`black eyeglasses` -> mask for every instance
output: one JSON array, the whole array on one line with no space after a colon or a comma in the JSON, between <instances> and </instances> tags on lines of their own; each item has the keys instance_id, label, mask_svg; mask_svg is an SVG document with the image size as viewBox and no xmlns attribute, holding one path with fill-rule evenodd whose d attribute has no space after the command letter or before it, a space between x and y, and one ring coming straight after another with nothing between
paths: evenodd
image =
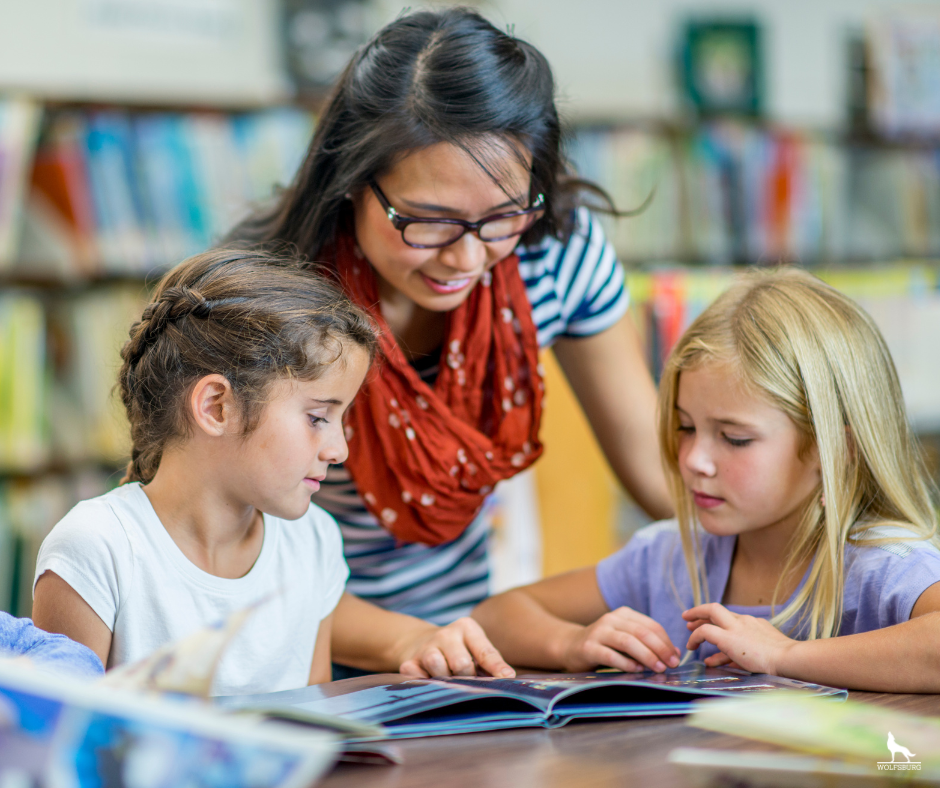
<instances>
[{"instance_id":1,"label":"black eyeglasses","mask_svg":"<svg viewBox=\"0 0 940 788\"><path fill-rule=\"evenodd\" d=\"M404 243L414 248L442 248L455 242L468 232L475 232L482 242L500 241L523 234L544 215L544 196L539 194L530 207L524 210L489 216L473 223L457 219L408 217L400 214L390 204L376 182L370 181L371 187L394 227L401 232Z\"/></svg>"}]
</instances>

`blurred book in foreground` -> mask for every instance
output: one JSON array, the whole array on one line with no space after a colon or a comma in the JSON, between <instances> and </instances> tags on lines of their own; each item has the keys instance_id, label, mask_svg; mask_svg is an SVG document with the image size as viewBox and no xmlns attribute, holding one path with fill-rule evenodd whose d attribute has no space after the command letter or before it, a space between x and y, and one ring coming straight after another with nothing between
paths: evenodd
<instances>
[{"instance_id":1,"label":"blurred book in foreground","mask_svg":"<svg viewBox=\"0 0 940 788\"><path fill-rule=\"evenodd\" d=\"M840 704L827 703L803 696L779 695L736 699L700 704L689 721L693 726L787 748L798 752L721 751L680 748L671 752L669 760L696 786L825 786L832 788L847 786L904 783L940 786L940 720L910 714L869 704L851 701Z\"/></svg>"},{"instance_id":2,"label":"blurred book in foreground","mask_svg":"<svg viewBox=\"0 0 940 788\"><path fill-rule=\"evenodd\" d=\"M8 661L0 663L0 784L30 786L79 786L119 785L131 788L173 788L184 785L225 788L298 788L311 785L334 762L337 746L335 737L323 731L224 715L196 701L166 700L60 677Z\"/></svg>"}]
</instances>

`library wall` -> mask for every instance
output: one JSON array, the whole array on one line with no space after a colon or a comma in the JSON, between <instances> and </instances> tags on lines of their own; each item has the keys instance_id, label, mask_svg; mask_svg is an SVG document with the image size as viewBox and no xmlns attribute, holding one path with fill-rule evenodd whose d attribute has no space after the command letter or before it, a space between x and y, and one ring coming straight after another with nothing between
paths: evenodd
<instances>
[{"instance_id":1,"label":"library wall","mask_svg":"<svg viewBox=\"0 0 940 788\"><path fill-rule=\"evenodd\" d=\"M4 2L0 27L0 84L6 89L57 99L105 100L131 103L172 104L199 102L210 106L259 104L288 99L290 88L281 64L279 4L265 0L29 0L29 2Z\"/></svg>"},{"instance_id":2,"label":"library wall","mask_svg":"<svg viewBox=\"0 0 940 788\"><path fill-rule=\"evenodd\" d=\"M516 33L539 47L552 65L561 93L561 107L573 116L588 119L673 118L681 107L675 86L674 63L681 24L687 18L755 18L761 20L766 45L768 110L769 117L812 126L835 127L843 123L845 113L847 37L863 33L868 21L878 16L907 6L894 0L710 0L704 3L699 0L590 0L577 6L561 0L480 0L472 2L498 24L514 27ZM378 18L383 24L401 11L401 2L381 0ZM584 23L586 18L604 23Z\"/></svg>"}]
</instances>

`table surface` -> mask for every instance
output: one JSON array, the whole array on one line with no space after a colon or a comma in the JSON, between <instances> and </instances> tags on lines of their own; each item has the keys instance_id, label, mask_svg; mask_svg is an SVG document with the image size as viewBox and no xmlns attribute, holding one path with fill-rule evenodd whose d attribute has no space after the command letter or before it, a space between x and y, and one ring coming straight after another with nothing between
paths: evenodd
<instances>
[{"instance_id":1,"label":"table surface","mask_svg":"<svg viewBox=\"0 0 940 788\"><path fill-rule=\"evenodd\" d=\"M679 746L731 749L768 750L774 747L731 736L688 727L685 716L604 722L577 722L555 730L521 729L407 740L396 743L405 761L397 766L341 764L320 784L328 788L457 788L484 786L488 788L553 788L557 786L597 787L635 785L662 788L683 788L689 784L678 770L666 762L670 751ZM940 695L899 695L851 692L849 698L919 714L940 716Z\"/></svg>"}]
</instances>

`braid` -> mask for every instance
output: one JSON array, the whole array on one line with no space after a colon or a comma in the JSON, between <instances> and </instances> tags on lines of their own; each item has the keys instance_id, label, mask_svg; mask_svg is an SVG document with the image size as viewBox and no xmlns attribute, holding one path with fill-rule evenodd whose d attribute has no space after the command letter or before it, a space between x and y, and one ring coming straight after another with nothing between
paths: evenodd
<instances>
[{"instance_id":1,"label":"braid","mask_svg":"<svg viewBox=\"0 0 940 788\"><path fill-rule=\"evenodd\" d=\"M159 462L161 452L148 451L144 452L140 451L135 443L130 460L125 471L124 477L120 480L119 484L138 481L145 484L152 480Z\"/></svg>"},{"instance_id":2,"label":"braid","mask_svg":"<svg viewBox=\"0 0 940 788\"><path fill-rule=\"evenodd\" d=\"M367 316L349 302L335 286L313 272L305 270L298 259L250 250L218 249L192 257L165 275L122 349L118 388L130 423L132 454L123 481L151 482L169 445L187 437L192 427L184 404L187 390L201 377L213 373L224 375L231 384L244 432L252 430L266 399L267 386L278 376L315 379L341 355L348 342L373 354L377 341Z\"/></svg>"},{"instance_id":3,"label":"braid","mask_svg":"<svg viewBox=\"0 0 940 788\"><path fill-rule=\"evenodd\" d=\"M136 365L169 324L189 316L200 318L208 318L213 305L197 290L183 284L165 289L156 301L152 302L144 309L141 320L131 326L130 338L121 357L131 365Z\"/></svg>"}]
</instances>

